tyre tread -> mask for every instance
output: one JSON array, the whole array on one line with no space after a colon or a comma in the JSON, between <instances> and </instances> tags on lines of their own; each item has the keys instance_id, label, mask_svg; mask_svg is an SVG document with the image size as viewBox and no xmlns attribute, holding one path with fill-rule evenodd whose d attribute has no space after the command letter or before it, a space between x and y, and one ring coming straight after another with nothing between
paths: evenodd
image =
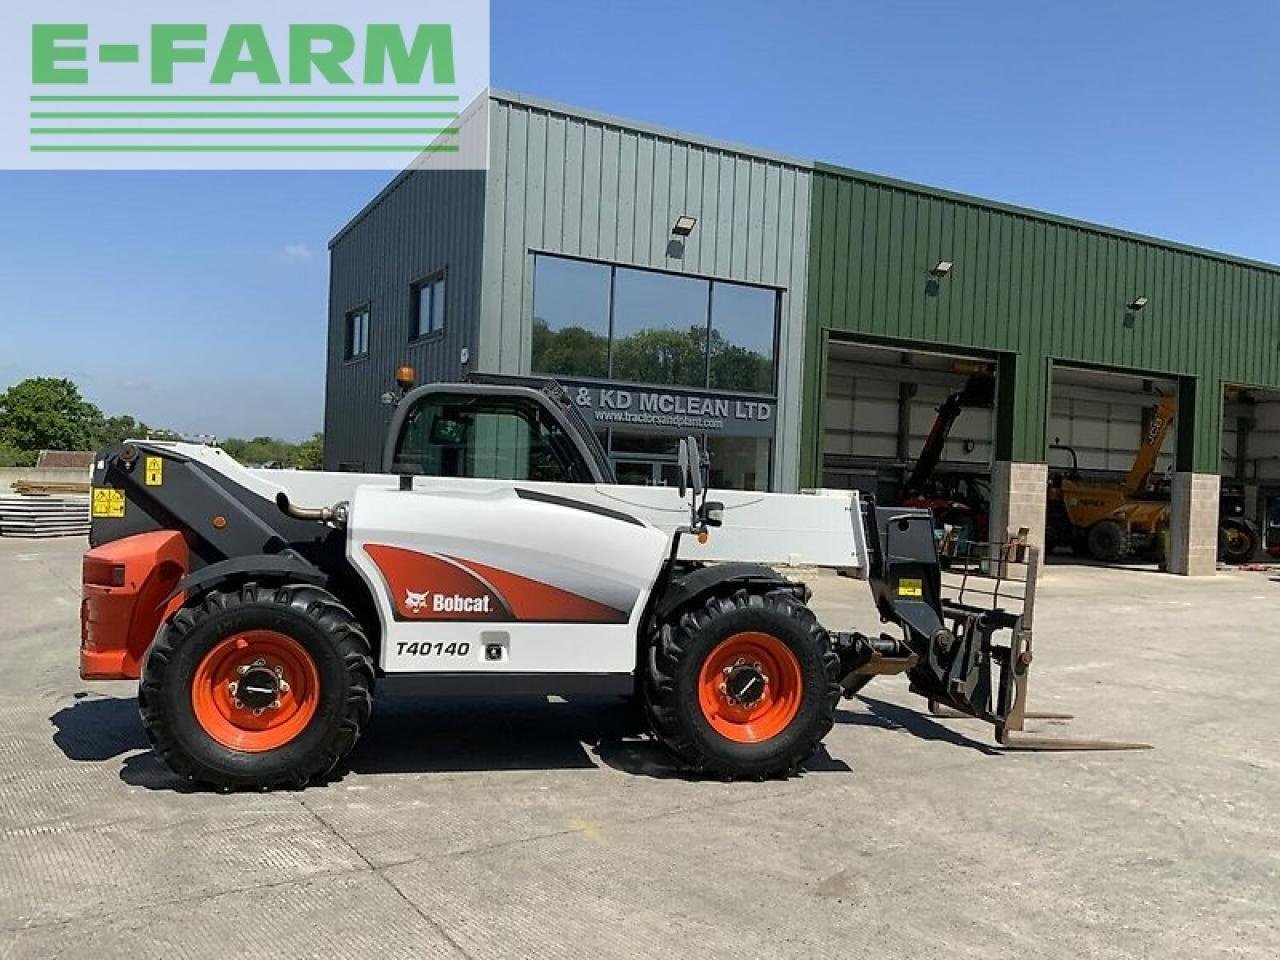
<instances>
[{"instance_id":1,"label":"tyre tread","mask_svg":"<svg viewBox=\"0 0 1280 960\"><path fill-rule=\"evenodd\" d=\"M371 714L374 668L370 645L356 617L327 590L308 584L266 585L251 581L234 588L209 590L193 606L184 606L161 628L146 658L138 698L143 723L155 753L181 778L226 791L249 785L258 789L302 788L331 774L355 745ZM214 615L242 606L273 606L287 608L312 620L334 643L350 679L342 717L336 726L337 733L302 766L289 769L261 782L246 783L243 776L228 776L200 762L185 749L159 705L168 670L178 647L200 623Z\"/></svg>"},{"instance_id":2,"label":"tyre tread","mask_svg":"<svg viewBox=\"0 0 1280 960\"><path fill-rule=\"evenodd\" d=\"M678 614L673 621L653 625L647 648L644 700L654 736L693 771L729 779L750 776L760 779L770 776L790 776L817 750L834 723L835 710L840 698L839 659L833 650L829 636L807 604L808 590L800 584L762 589L739 588L732 591L714 594ZM765 772L744 774L737 766L703 748L690 725L682 721L677 676L692 638L720 617L739 610L755 608L779 612L803 625L810 643L819 651L827 681L819 718L807 735Z\"/></svg>"}]
</instances>

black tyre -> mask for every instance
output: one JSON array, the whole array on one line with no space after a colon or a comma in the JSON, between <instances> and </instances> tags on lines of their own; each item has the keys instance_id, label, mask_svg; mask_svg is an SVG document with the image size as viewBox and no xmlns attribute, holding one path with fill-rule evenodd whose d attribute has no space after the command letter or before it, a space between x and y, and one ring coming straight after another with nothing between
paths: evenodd
<instances>
[{"instance_id":1,"label":"black tyre","mask_svg":"<svg viewBox=\"0 0 1280 960\"><path fill-rule=\"evenodd\" d=\"M1089 555L1098 561L1112 563L1121 561L1128 555L1130 546L1129 535L1123 525L1113 520L1101 520L1093 525L1088 531L1087 544Z\"/></svg>"},{"instance_id":2,"label":"black tyre","mask_svg":"<svg viewBox=\"0 0 1280 960\"><path fill-rule=\"evenodd\" d=\"M329 773L352 749L369 716L374 675L368 640L352 613L329 592L310 585L270 586L250 583L237 588L211 591L175 614L159 634L146 659L138 695L142 718L155 751L180 777L220 789L300 787Z\"/></svg>"},{"instance_id":3,"label":"black tyre","mask_svg":"<svg viewBox=\"0 0 1280 960\"><path fill-rule=\"evenodd\" d=\"M1253 556L1258 546L1258 535L1245 521L1230 519L1222 522L1219 528L1219 556L1228 563L1237 564L1247 563Z\"/></svg>"},{"instance_id":4,"label":"black tyre","mask_svg":"<svg viewBox=\"0 0 1280 960\"><path fill-rule=\"evenodd\" d=\"M657 738L694 770L728 778L788 775L814 752L832 726L839 695L839 662L827 634L798 594L803 588L781 587L756 593L741 589L729 595L715 596L679 613L673 621L658 625L648 650L644 694L649 721Z\"/></svg>"}]
</instances>

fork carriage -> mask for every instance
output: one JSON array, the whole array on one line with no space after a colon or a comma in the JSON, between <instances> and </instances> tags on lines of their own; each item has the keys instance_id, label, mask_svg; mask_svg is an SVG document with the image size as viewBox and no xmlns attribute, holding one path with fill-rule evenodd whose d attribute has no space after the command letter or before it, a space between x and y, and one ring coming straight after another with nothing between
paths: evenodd
<instances>
[{"instance_id":1,"label":"fork carriage","mask_svg":"<svg viewBox=\"0 0 1280 960\"><path fill-rule=\"evenodd\" d=\"M996 740L1006 748L1029 750L1107 750L1148 748L1144 743L1056 737L1025 731L1025 720L1071 721L1071 714L1027 710L1029 677L1033 658L1033 623L1041 550L1026 543L1026 530L1004 542L962 540L949 530L935 547L929 512L870 506L876 517L865 526L873 534L869 548L872 590L883 620L900 622L904 635L902 639L886 634L873 638L857 633L836 633L836 648L846 672L841 683L845 697L852 696L875 676L907 673L911 691L926 698L932 716L980 719L994 724Z\"/></svg>"}]
</instances>

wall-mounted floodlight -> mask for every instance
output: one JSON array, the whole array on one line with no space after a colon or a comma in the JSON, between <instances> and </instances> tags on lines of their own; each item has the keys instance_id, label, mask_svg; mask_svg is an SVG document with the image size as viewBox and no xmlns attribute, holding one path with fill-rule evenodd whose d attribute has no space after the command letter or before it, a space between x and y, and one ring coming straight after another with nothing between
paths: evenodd
<instances>
[{"instance_id":1,"label":"wall-mounted floodlight","mask_svg":"<svg viewBox=\"0 0 1280 960\"><path fill-rule=\"evenodd\" d=\"M696 226L697 220L694 216L681 215L677 219L672 228L672 235L678 237L688 237Z\"/></svg>"},{"instance_id":2,"label":"wall-mounted floodlight","mask_svg":"<svg viewBox=\"0 0 1280 960\"><path fill-rule=\"evenodd\" d=\"M946 260L940 260L929 271L929 275L935 279L943 279L950 273L954 265L952 261Z\"/></svg>"},{"instance_id":3,"label":"wall-mounted floodlight","mask_svg":"<svg viewBox=\"0 0 1280 960\"><path fill-rule=\"evenodd\" d=\"M1128 310L1135 313L1143 309L1148 303L1148 297L1143 295L1135 298L1126 305Z\"/></svg>"}]
</instances>

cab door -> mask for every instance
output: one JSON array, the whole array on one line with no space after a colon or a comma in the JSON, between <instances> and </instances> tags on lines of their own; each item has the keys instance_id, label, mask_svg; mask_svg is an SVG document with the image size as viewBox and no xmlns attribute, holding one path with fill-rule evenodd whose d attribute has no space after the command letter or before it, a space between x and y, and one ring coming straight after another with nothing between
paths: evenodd
<instances>
[{"instance_id":1,"label":"cab door","mask_svg":"<svg viewBox=\"0 0 1280 960\"><path fill-rule=\"evenodd\" d=\"M633 671L639 620L667 553L668 536L644 520L573 495L592 479L587 462L562 422L524 395L439 393L423 395L408 413L399 432L392 466L417 478L408 489L371 486L359 487L350 507L348 557L372 591L382 623L381 667L388 672L626 673Z\"/></svg>"}]
</instances>

